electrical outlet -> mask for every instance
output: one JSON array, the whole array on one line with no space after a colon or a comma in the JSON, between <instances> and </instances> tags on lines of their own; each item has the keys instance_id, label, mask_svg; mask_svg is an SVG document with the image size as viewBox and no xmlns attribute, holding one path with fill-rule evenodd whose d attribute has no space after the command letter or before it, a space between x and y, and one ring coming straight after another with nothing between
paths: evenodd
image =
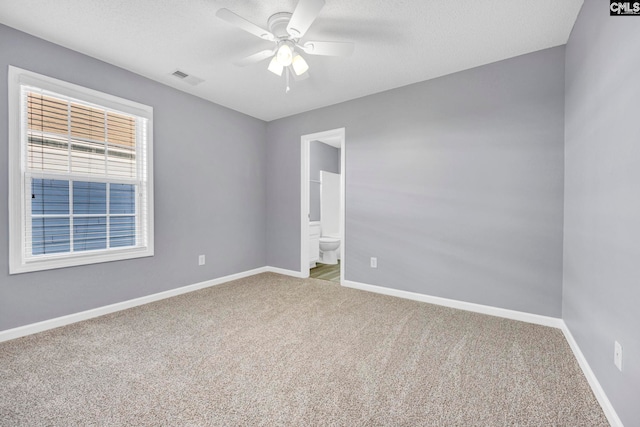
<instances>
[{"instance_id":1,"label":"electrical outlet","mask_svg":"<svg viewBox=\"0 0 640 427\"><path fill-rule=\"evenodd\" d=\"M198 265L200 266L205 265L205 255L199 255L198 260Z\"/></svg>"},{"instance_id":2,"label":"electrical outlet","mask_svg":"<svg viewBox=\"0 0 640 427\"><path fill-rule=\"evenodd\" d=\"M621 371L622 371L622 347L619 342L615 341L614 348L614 363L617 368Z\"/></svg>"},{"instance_id":3,"label":"electrical outlet","mask_svg":"<svg viewBox=\"0 0 640 427\"><path fill-rule=\"evenodd\" d=\"M375 257L371 257L370 260L370 267L373 268L377 268L377 258Z\"/></svg>"}]
</instances>

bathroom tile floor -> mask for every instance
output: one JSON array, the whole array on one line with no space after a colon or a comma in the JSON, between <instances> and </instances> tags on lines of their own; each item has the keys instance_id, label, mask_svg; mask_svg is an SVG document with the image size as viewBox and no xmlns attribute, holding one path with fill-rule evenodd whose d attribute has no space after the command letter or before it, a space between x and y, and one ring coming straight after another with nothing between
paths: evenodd
<instances>
[{"instance_id":1,"label":"bathroom tile floor","mask_svg":"<svg viewBox=\"0 0 640 427\"><path fill-rule=\"evenodd\" d=\"M310 269L310 277L313 278L330 281L338 283L340 282L340 261L338 261L338 264L333 265L317 263L317 267Z\"/></svg>"}]
</instances>

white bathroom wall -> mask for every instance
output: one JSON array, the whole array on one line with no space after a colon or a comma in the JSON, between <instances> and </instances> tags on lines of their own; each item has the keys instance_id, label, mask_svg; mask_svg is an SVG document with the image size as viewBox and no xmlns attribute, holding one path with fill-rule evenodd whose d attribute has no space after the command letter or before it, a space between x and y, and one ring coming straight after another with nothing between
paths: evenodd
<instances>
[{"instance_id":1,"label":"white bathroom wall","mask_svg":"<svg viewBox=\"0 0 640 427\"><path fill-rule=\"evenodd\" d=\"M309 197L310 198L309 213L311 221L320 221L320 170L336 173L340 173L340 149L329 145L319 141L311 141L310 146L310 163L309 176L310 180Z\"/></svg>"},{"instance_id":2,"label":"white bathroom wall","mask_svg":"<svg viewBox=\"0 0 640 427\"><path fill-rule=\"evenodd\" d=\"M325 171L320 171L321 191L321 212L320 217L322 233L323 236L340 236L340 174L333 173Z\"/></svg>"}]
</instances>

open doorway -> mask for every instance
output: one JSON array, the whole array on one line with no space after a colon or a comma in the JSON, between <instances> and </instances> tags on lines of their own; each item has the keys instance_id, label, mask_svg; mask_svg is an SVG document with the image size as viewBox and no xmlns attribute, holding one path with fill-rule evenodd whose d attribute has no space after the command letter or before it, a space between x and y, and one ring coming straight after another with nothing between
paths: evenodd
<instances>
[{"instance_id":1,"label":"open doorway","mask_svg":"<svg viewBox=\"0 0 640 427\"><path fill-rule=\"evenodd\" d=\"M329 131L301 136L301 272L303 277L312 277L342 283L344 279L345 253L346 246L344 225L345 211L345 129L341 128Z\"/></svg>"}]
</instances>

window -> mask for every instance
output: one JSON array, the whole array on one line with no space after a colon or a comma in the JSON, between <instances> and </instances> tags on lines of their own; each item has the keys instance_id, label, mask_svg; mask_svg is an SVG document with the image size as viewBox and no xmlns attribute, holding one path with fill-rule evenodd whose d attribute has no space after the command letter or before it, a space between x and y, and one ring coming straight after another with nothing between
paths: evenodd
<instances>
[{"instance_id":1,"label":"window","mask_svg":"<svg viewBox=\"0 0 640 427\"><path fill-rule=\"evenodd\" d=\"M16 68L9 67L9 146L10 274L153 255L152 126L153 108Z\"/></svg>"}]
</instances>

